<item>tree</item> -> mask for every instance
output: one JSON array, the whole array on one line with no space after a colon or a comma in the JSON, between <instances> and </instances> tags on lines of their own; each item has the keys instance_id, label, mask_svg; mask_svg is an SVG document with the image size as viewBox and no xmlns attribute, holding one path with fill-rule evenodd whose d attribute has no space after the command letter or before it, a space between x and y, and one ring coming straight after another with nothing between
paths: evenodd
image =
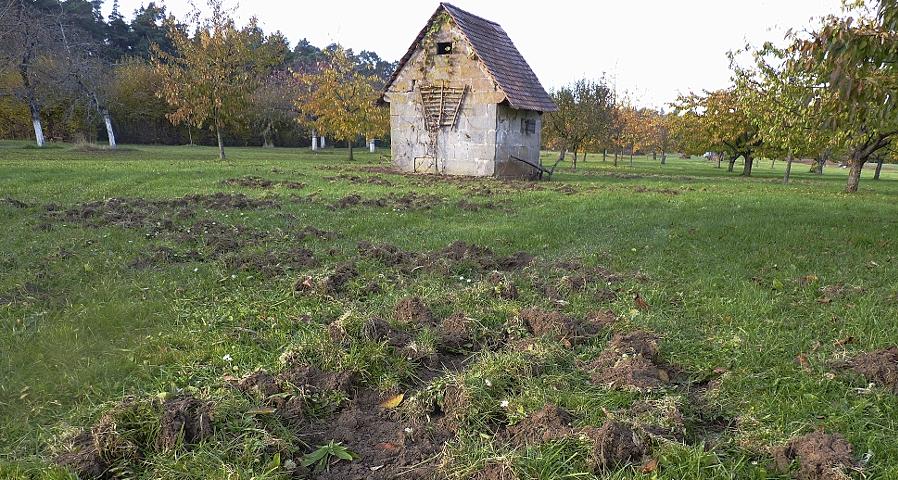
<instances>
[{"instance_id":1,"label":"tree","mask_svg":"<svg viewBox=\"0 0 898 480\"><path fill-rule=\"evenodd\" d=\"M380 80L376 75L361 73L355 66L345 49L338 47L328 51L324 61L311 71L304 73L296 72L296 77L301 86L301 91L295 100L297 108L301 113L299 120L321 134L330 135L347 143L349 154L349 160L353 160L353 143L360 135L370 140L386 134L389 129L388 110L379 103L381 93L378 87Z\"/></svg>"},{"instance_id":2,"label":"tree","mask_svg":"<svg viewBox=\"0 0 898 480\"><path fill-rule=\"evenodd\" d=\"M858 190L861 172L865 164L879 152L888 147L898 132L898 100L894 94L898 81L898 68L895 61L895 53L898 49L898 3L892 0L873 2L856 1L847 3L844 17L830 16L823 18L817 30L807 33L793 33L788 37L791 42L783 51L785 56L783 72L808 78L810 86L805 93L806 102L814 106L819 124L836 143L850 151L850 170L845 192L852 193Z\"/></svg>"},{"instance_id":3,"label":"tree","mask_svg":"<svg viewBox=\"0 0 898 480\"><path fill-rule=\"evenodd\" d=\"M295 125L298 115L294 102L298 95L299 85L295 77L288 72L278 71L269 76L253 93L250 99L252 111L252 123L256 130L261 133L264 147L274 147L274 134L280 129Z\"/></svg>"},{"instance_id":4,"label":"tree","mask_svg":"<svg viewBox=\"0 0 898 480\"><path fill-rule=\"evenodd\" d=\"M53 5L23 0L15 0L4 8L0 29L3 41L0 50L2 70L15 71L18 75L18 81L11 83L9 93L26 104L30 115L37 146L42 148L45 142L44 131L41 116L42 109L47 100L46 93L51 92L51 86L57 82L51 74L55 71L47 66L52 62L53 55L61 43L58 30L53 22L53 16L47 9Z\"/></svg>"},{"instance_id":5,"label":"tree","mask_svg":"<svg viewBox=\"0 0 898 480\"><path fill-rule=\"evenodd\" d=\"M740 156L744 158L743 176L751 176L755 154L762 148L763 143L756 126L750 116L750 110L747 105L761 100L756 91L745 84L737 84L729 88L710 92L706 92L702 95L692 94L680 97L674 105L678 114L690 119L693 138L704 151L725 152L730 162L729 171L733 170L734 163Z\"/></svg>"},{"instance_id":6,"label":"tree","mask_svg":"<svg viewBox=\"0 0 898 480\"><path fill-rule=\"evenodd\" d=\"M201 18L199 12L194 12L190 22L195 28L195 35L191 39L186 31L171 19L167 20L168 35L176 53L169 53L158 47L153 48L153 63L163 82L160 94L174 109L168 118L175 124L185 123L200 128L206 126L214 132L217 138L220 160L225 158L222 130L236 126L246 119L250 96L260 82L279 61L276 50L269 46L254 17L243 29L238 29L220 0L209 0L210 14L209 18Z\"/></svg>"},{"instance_id":7,"label":"tree","mask_svg":"<svg viewBox=\"0 0 898 480\"><path fill-rule=\"evenodd\" d=\"M615 101L613 91L604 80L594 81L583 79L550 93L558 108L556 112L547 113L544 122L544 132L547 142L560 150L559 162L564 160L566 154L569 150L574 153L573 167L576 169L577 153L590 144L602 144L606 141L612 121Z\"/></svg>"}]
</instances>

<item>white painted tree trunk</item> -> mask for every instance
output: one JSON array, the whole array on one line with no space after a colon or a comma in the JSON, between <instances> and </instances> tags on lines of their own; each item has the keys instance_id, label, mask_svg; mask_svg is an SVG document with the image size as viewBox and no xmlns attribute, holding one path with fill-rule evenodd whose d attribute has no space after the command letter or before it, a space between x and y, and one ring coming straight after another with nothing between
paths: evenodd
<instances>
[{"instance_id":1,"label":"white painted tree trunk","mask_svg":"<svg viewBox=\"0 0 898 480\"><path fill-rule=\"evenodd\" d=\"M107 132L109 146L111 149L115 149L117 145L113 128L110 114L107 112L103 112L103 117Z\"/></svg>"},{"instance_id":2,"label":"white painted tree trunk","mask_svg":"<svg viewBox=\"0 0 898 480\"><path fill-rule=\"evenodd\" d=\"M318 139L317 135L313 133L312 137L311 138L311 150L313 151L317 151L319 147L318 144Z\"/></svg>"},{"instance_id":3,"label":"white painted tree trunk","mask_svg":"<svg viewBox=\"0 0 898 480\"><path fill-rule=\"evenodd\" d=\"M326 141L324 136L321 136L320 139L320 148L323 149L326 147Z\"/></svg>"},{"instance_id":4,"label":"white painted tree trunk","mask_svg":"<svg viewBox=\"0 0 898 480\"><path fill-rule=\"evenodd\" d=\"M371 139L369 143L369 147L370 153L375 153L376 151L376 147L375 140L373 139Z\"/></svg>"},{"instance_id":5,"label":"white painted tree trunk","mask_svg":"<svg viewBox=\"0 0 898 480\"><path fill-rule=\"evenodd\" d=\"M39 116L33 116L33 124L37 146L39 147L43 147L45 143L44 135L43 133L41 121Z\"/></svg>"}]
</instances>

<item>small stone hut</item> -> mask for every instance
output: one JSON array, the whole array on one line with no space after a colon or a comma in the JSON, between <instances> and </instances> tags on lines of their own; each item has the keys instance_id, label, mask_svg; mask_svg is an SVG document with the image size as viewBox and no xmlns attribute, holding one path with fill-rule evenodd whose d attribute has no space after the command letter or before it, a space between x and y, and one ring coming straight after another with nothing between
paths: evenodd
<instances>
[{"instance_id":1,"label":"small stone hut","mask_svg":"<svg viewBox=\"0 0 898 480\"><path fill-rule=\"evenodd\" d=\"M441 3L403 58L385 88L383 98L390 106L392 157L397 167L403 171L475 176L534 177L539 171L531 165L540 165L542 113L557 110L554 103L514 44L500 25L467 12L447 3Z\"/></svg>"}]
</instances>

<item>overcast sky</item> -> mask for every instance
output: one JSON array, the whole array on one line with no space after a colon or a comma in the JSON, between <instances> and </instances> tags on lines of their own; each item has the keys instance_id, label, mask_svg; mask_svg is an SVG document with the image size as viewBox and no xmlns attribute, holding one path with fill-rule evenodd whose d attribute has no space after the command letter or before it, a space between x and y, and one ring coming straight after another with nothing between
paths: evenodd
<instances>
[{"instance_id":1,"label":"overcast sky","mask_svg":"<svg viewBox=\"0 0 898 480\"><path fill-rule=\"evenodd\" d=\"M810 18L839 12L840 0L634 0L612 1L557 0L544 2L453 0L454 5L499 23L503 26L548 90L584 77L597 78L604 73L615 79L618 89L628 91L641 105L661 107L683 93L726 86L729 79L727 51L750 43L759 44L766 40L780 40L788 28L802 29L810 25ZM238 7L238 18L257 16L266 30L281 30L293 44L303 37L320 47L336 42L355 50L372 50L391 62L400 58L438 5L437 1L411 0L380 1L360 0L299 1L295 0L244 0ZM182 17L189 9L189 0L168 0L163 2L175 16ZM146 0L119 0L122 13L127 17ZM104 10L108 13L113 1L107 0Z\"/></svg>"}]
</instances>

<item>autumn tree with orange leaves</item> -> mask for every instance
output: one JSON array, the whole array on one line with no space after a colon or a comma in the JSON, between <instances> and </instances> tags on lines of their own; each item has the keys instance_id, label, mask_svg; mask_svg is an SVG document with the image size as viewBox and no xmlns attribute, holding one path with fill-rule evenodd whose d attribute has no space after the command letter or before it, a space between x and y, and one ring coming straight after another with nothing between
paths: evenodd
<instances>
[{"instance_id":1,"label":"autumn tree with orange leaves","mask_svg":"<svg viewBox=\"0 0 898 480\"><path fill-rule=\"evenodd\" d=\"M301 86L301 92L296 100L296 105L301 114L298 119L321 134L329 135L347 143L349 154L349 161L353 160L353 143L360 135L369 140L386 134L389 130L389 115L386 107L379 103L381 93L378 87L381 81L378 77L360 72L354 65L347 52L340 47L328 52L327 57L318 68L310 73L294 73Z\"/></svg>"}]
</instances>

